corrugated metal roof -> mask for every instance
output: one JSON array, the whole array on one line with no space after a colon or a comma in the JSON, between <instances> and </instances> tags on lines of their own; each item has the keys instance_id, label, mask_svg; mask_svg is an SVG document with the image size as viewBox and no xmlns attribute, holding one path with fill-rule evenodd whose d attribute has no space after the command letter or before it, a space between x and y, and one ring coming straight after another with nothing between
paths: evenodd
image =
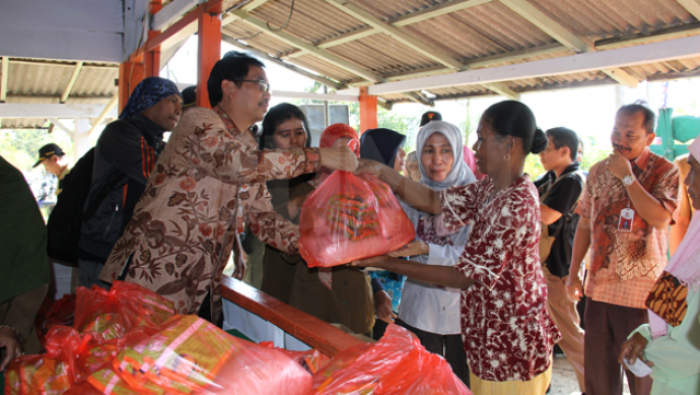
<instances>
[{"instance_id":1,"label":"corrugated metal roof","mask_svg":"<svg viewBox=\"0 0 700 395\"><path fill-rule=\"evenodd\" d=\"M397 80L415 78L431 74L454 72L437 59L399 41L396 37L375 31L373 35L359 35L353 40L342 41L352 33L372 31L367 21L357 19L329 2L338 0L295 0L290 20L292 0L268 0L250 12L251 16L269 24L270 29L253 27L242 21L235 21L221 29L224 35L240 40L257 49L345 84L370 84L362 74L324 58L325 54L332 54L353 66L374 73L381 79ZM431 50L435 48L452 59L477 68L502 66L572 55L574 51L557 43L556 39L507 6L507 2L496 0L348 0L346 5L355 7L388 24L445 6L465 6L458 10L409 24L400 24L396 29L405 36ZM675 0L524 0L554 22L587 42L600 44L600 50L639 44L643 37L676 30L674 37L700 34L700 22ZM72 71L72 63L52 62L52 64L10 63L9 97L22 96L57 98L65 87ZM610 83L616 83L602 71L581 73L506 81L501 84L516 92ZM118 73L116 68L90 68L86 63L75 85L71 97L102 98L116 94L114 83ZM622 68L636 80L668 78L700 74L700 58L691 58ZM494 94L482 85L471 85L430 90L440 99L470 95ZM304 51L274 36L282 26L284 32L310 45L324 45L316 48L315 54ZM223 9L242 8L252 3L248 0L224 0ZM408 100L404 94L382 95L388 101ZM341 39L338 45L329 44L329 40ZM502 57L529 51L515 58ZM653 40L670 39L669 34Z\"/></svg>"},{"instance_id":2,"label":"corrugated metal roof","mask_svg":"<svg viewBox=\"0 0 700 395\"><path fill-rule=\"evenodd\" d=\"M58 104L76 66L76 62L47 61L30 59L9 58L7 94L6 103L33 103ZM117 94L117 88L114 81L118 78L118 65L99 63L84 63L65 104L106 104L113 95ZM40 118L5 118L0 125L4 128L25 128L40 127L45 124L46 119Z\"/></svg>"}]
</instances>

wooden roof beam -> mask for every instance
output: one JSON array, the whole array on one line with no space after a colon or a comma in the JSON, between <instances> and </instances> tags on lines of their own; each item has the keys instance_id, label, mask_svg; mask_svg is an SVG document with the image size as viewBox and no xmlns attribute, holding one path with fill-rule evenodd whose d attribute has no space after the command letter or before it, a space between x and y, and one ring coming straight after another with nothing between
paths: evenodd
<instances>
[{"instance_id":1,"label":"wooden roof beam","mask_svg":"<svg viewBox=\"0 0 700 395\"><path fill-rule=\"evenodd\" d=\"M68 83L63 92L61 96L60 103L65 103L72 90L74 85L83 66L83 61L78 61L75 66L72 73Z\"/></svg>"},{"instance_id":2,"label":"wooden roof beam","mask_svg":"<svg viewBox=\"0 0 700 395\"><path fill-rule=\"evenodd\" d=\"M413 12L407 14L390 21L391 25L398 27L420 22L443 15L481 5L489 2L493 0L451 0Z\"/></svg>"},{"instance_id":3,"label":"wooden roof beam","mask_svg":"<svg viewBox=\"0 0 700 395\"><path fill-rule=\"evenodd\" d=\"M499 82L490 83L484 84L485 87L494 92L498 94L506 97L512 100L520 100L520 94L514 91L509 88L504 84Z\"/></svg>"},{"instance_id":4,"label":"wooden roof beam","mask_svg":"<svg viewBox=\"0 0 700 395\"><path fill-rule=\"evenodd\" d=\"M700 1L698 0L677 0L678 3L698 20L700 21Z\"/></svg>"},{"instance_id":5,"label":"wooden roof beam","mask_svg":"<svg viewBox=\"0 0 700 395\"><path fill-rule=\"evenodd\" d=\"M649 44L622 48L606 51L587 53L558 58L541 60L506 66L466 71L455 73L373 85L369 87L369 94L378 95L465 85L482 85L486 83L510 81L524 79L570 74L634 66L677 59L686 59L700 56L700 36L682 38Z\"/></svg>"},{"instance_id":6,"label":"wooden roof beam","mask_svg":"<svg viewBox=\"0 0 700 395\"><path fill-rule=\"evenodd\" d=\"M250 12L266 3L269 0L251 0L242 7L241 10L245 12Z\"/></svg>"},{"instance_id":7,"label":"wooden roof beam","mask_svg":"<svg viewBox=\"0 0 700 395\"><path fill-rule=\"evenodd\" d=\"M384 22L394 27L401 27L420 22L443 15L473 7L487 3L493 0L450 0L433 6L430 6L418 11L409 13L400 17ZM364 38L381 32L374 29L370 26L366 26L348 33L342 34L333 38L319 42L317 46L321 48L328 48Z\"/></svg>"},{"instance_id":8,"label":"wooden roof beam","mask_svg":"<svg viewBox=\"0 0 700 395\"><path fill-rule=\"evenodd\" d=\"M526 0L498 0L503 4L560 43L570 49L579 53L586 52L595 51L595 44L589 40L580 37L542 12ZM615 80L624 85L631 87L636 87L638 83L636 79L620 68L612 70L601 70Z\"/></svg>"},{"instance_id":9,"label":"wooden roof beam","mask_svg":"<svg viewBox=\"0 0 700 395\"><path fill-rule=\"evenodd\" d=\"M390 25L380 20L369 12L364 10L352 3L348 2L341 2L342 0L327 0L325 1L343 12L385 34L422 55L457 71L467 69L463 64L449 54L410 36L404 33L397 28Z\"/></svg>"},{"instance_id":10,"label":"wooden roof beam","mask_svg":"<svg viewBox=\"0 0 700 395\"><path fill-rule=\"evenodd\" d=\"M0 102L5 102L7 94L7 90L9 67L9 57L3 56L1 61L0 68Z\"/></svg>"},{"instance_id":11,"label":"wooden roof beam","mask_svg":"<svg viewBox=\"0 0 700 395\"><path fill-rule=\"evenodd\" d=\"M383 82L383 80L378 74L354 64L349 61L320 48L314 46L284 31L271 31L267 29L267 24L259 19L243 11L237 10L229 12L229 16L238 18L242 21L264 32L287 44L304 50L321 59L347 71L373 82Z\"/></svg>"}]
</instances>

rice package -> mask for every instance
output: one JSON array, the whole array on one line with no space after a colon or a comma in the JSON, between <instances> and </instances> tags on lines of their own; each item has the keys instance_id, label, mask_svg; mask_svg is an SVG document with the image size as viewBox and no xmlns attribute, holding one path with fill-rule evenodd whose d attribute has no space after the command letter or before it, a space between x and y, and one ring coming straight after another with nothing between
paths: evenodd
<instances>
[{"instance_id":1,"label":"rice package","mask_svg":"<svg viewBox=\"0 0 700 395\"><path fill-rule=\"evenodd\" d=\"M390 188L378 179L367 175L356 176L351 173L343 171L335 171L307 198L301 210L299 227L300 233L299 246L300 252L309 267L329 267L349 263L354 260L387 254L402 247L415 239L414 226L404 212Z\"/></svg>"},{"instance_id":2,"label":"rice package","mask_svg":"<svg viewBox=\"0 0 700 395\"><path fill-rule=\"evenodd\" d=\"M142 394L162 395L171 394L222 394L307 395L311 389L311 375L298 364L282 352L233 337L206 321L196 316L175 316L161 326L161 331L139 343L123 350L113 360L110 368L95 373L88 379L89 383L104 394L126 394L132 391Z\"/></svg>"}]
</instances>

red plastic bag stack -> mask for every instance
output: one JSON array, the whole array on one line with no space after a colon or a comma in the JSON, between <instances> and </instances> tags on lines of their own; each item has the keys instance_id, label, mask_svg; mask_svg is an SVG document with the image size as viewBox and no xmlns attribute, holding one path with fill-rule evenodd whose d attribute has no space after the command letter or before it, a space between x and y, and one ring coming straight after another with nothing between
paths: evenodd
<instances>
[{"instance_id":1,"label":"red plastic bag stack","mask_svg":"<svg viewBox=\"0 0 700 395\"><path fill-rule=\"evenodd\" d=\"M443 358L426 350L415 336L407 330L392 323L387 329L381 340L374 345L360 345L341 352L313 376L314 395L337 395L354 394L363 395L367 394L380 395L426 395L439 394L472 395L460 379L454 375L450 366Z\"/></svg>"},{"instance_id":2,"label":"red plastic bag stack","mask_svg":"<svg viewBox=\"0 0 700 395\"><path fill-rule=\"evenodd\" d=\"M174 317L161 326L161 331L131 347L124 348L113 360L111 367L94 374L87 380L104 394L140 393L156 395L179 394L221 394L308 395L311 389L311 375L284 353L231 336L203 319L191 315Z\"/></svg>"},{"instance_id":3,"label":"red plastic bag stack","mask_svg":"<svg viewBox=\"0 0 700 395\"><path fill-rule=\"evenodd\" d=\"M299 245L301 254L309 267L330 267L348 263L354 260L383 255L398 249L414 240L415 234L413 225L404 212L390 188L375 177L364 175L356 176L349 172L335 171L306 199L301 211L299 227L300 231Z\"/></svg>"}]
</instances>

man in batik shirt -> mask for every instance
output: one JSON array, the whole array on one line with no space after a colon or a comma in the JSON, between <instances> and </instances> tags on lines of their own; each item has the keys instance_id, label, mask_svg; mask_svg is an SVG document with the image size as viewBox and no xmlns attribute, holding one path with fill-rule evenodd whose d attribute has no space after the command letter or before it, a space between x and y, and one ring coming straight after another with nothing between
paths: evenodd
<instances>
[{"instance_id":1,"label":"man in batik shirt","mask_svg":"<svg viewBox=\"0 0 700 395\"><path fill-rule=\"evenodd\" d=\"M352 171L357 167L357 158L348 147L326 148L300 148L287 151L259 151L253 135L247 130L263 119L270 97L268 81L261 62L242 53L231 52L214 65L208 83L209 99L214 109L195 108L188 111L174 130L166 147L156 165L131 221L112 252L101 275L102 280L110 282L120 278L137 283L156 292L173 301L179 314L199 314L218 324L221 316L221 275L230 255L236 234L242 231L244 221L251 224L251 229L261 241L291 255L298 253L298 227L285 220L273 209L266 185L266 180L292 178L304 173L314 172L322 165L328 168ZM200 314L211 308L210 314ZM205 302L210 294L210 303Z\"/></svg>"},{"instance_id":2,"label":"man in batik shirt","mask_svg":"<svg viewBox=\"0 0 700 395\"><path fill-rule=\"evenodd\" d=\"M567 286L570 297L577 299L583 295L579 269L587 250L591 247L591 263L584 294L588 297L585 317L586 329L584 343L585 386L587 395L610 394L622 394L622 371L618 359L618 349L633 329L648 321L645 301L652 286L667 264L668 227L677 203L679 171L672 163L650 151L649 146L655 138L653 112L642 105L634 104L621 107L617 114L611 140L615 151L607 158L591 167L578 211L581 216L574 241L570 274ZM632 395L649 394L651 386L651 377L640 378L628 371L627 375Z\"/></svg>"}]
</instances>

